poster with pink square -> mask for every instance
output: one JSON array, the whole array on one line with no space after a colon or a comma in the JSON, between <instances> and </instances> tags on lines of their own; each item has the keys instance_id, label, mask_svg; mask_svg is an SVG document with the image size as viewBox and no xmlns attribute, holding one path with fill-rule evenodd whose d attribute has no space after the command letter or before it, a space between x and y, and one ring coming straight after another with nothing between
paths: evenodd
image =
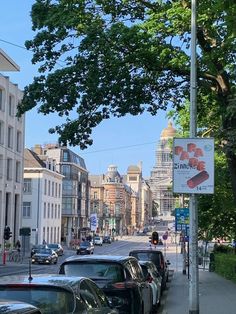
<instances>
[{"instance_id":1,"label":"poster with pink square","mask_svg":"<svg viewBox=\"0 0 236 314\"><path fill-rule=\"evenodd\" d=\"M214 138L174 138L173 145L173 193L206 194L214 194Z\"/></svg>"}]
</instances>

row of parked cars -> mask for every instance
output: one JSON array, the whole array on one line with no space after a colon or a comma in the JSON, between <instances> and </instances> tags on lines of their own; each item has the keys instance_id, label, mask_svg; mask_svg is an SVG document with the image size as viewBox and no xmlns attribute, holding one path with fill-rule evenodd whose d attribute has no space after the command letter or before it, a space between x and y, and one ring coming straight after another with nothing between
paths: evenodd
<instances>
[{"instance_id":1,"label":"row of parked cars","mask_svg":"<svg viewBox=\"0 0 236 314\"><path fill-rule=\"evenodd\" d=\"M9 276L0 278L0 299L15 300L28 303L37 308L37 313L50 314L82 313L95 314L149 314L158 307L161 301L161 295L166 286L168 279L168 262L165 261L162 252L152 248L146 248L142 250L134 250L130 251L128 256L95 255L73 256L69 257L62 262L60 266L58 275Z\"/></svg>"}]
</instances>

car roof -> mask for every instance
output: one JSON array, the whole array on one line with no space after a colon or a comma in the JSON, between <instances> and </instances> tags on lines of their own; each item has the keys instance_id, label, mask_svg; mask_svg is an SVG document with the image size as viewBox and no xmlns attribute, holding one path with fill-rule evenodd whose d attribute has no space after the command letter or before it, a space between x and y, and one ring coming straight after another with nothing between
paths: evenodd
<instances>
[{"instance_id":1,"label":"car roof","mask_svg":"<svg viewBox=\"0 0 236 314\"><path fill-rule=\"evenodd\" d=\"M0 286L13 285L24 285L28 286L41 285L47 287L60 287L71 291L71 289L77 291L78 287L78 285L81 281L86 279L87 280L88 278L83 277L59 275L57 274L34 274L36 275L32 275L32 280L29 280L29 276L23 275L14 275L4 276L0 277Z\"/></svg>"},{"instance_id":2,"label":"car roof","mask_svg":"<svg viewBox=\"0 0 236 314\"><path fill-rule=\"evenodd\" d=\"M105 255L87 255L81 256L76 255L66 258L62 264L69 262L78 262L82 261L91 262L110 262L123 263L132 259L133 260L138 260L134 257L128 256L123 256Z\"/></svg>"},{"instance_id":3,"label":"car roof","mask_svg":"<svg viewBox=\"0 0 236 314\"><path fill-rule=\"evenodd\" d=\"M145 252L143 253L148 252L156 253L161 254L159 253L163 254L163 253L162 251L152 247L148 248L144 248L134 249L130 251L129 250L129 254L134 253Z\"/></svg>"}]
</instances>

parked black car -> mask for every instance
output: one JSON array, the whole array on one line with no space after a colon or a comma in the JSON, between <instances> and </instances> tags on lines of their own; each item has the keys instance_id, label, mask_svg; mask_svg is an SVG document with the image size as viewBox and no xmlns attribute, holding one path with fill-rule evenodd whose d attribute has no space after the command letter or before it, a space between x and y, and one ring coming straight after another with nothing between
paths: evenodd
<instances>
[{"instance_id":1,"label":"parked black car","mask_svg":"<svg viewBox=\"0 0 236 314\"><path fill-rule=\"evenodd\" d=\"M103 243L107 243L111 244L112 242L112 240L110 236L104 236L103 239Z\"/></svg>"},{"instance_id":2,"label":"parked black car","mask_svg":"<svg viewBox=\"0 0 236 314\"><path fill-rule=\"evenodd\" d=\"M58 260L58 254L57 256L56 252L49 248L45 248L40 250L31 257L31 261L32 263L45 264L57 264Z\"/></svg>"},{"instance_id":3,"label":"parked black car","mask_svg":"<svg viewBox=\"0 0 236 314\"><path fill-rule=\"evenodd\" d=\"M3 298L7 300L14 300L16 299L20 301L29 303L39 308L43 314L80 314L84 313L89 314L117 314L117 310L112 308L111 307L103 291L93 282L89 278L63 276L59 275L46 274L39 274L33 276L32 280L29 280L29 276L20 275L6 276L0 277L0 298ZM21 313L19 310L18 314Z\"/></svg>"},{"instance_id":4,"label":"parked black car","mask_svg":"<svg viewBox=\"0 0 236 314\"><path fill-rule=\"evenodd\" d=\"M93 254L94 252L94 246L92 242L86 241L82 241L77 249L76 253L78 254L76 255L83 254Z\"/></svg>"},{"instance_id":5,"label":"parked black car","mask_svg":"<svg viewBox=\"0 0 236 314\"><path fill-rule=\"evenodd\" d=\"M64 252L64 250L62 246L60 246L62 245L57 243L53 243L51 244L47 244L48 247L56 252L58 256L62 256Z\"/></svg>"},{"instance_id":6,"label":"parked black car","mask_svg":"<svg viewBox=\"0 0 236 314\"><path fill-rule=\"evenodd\" d=\"M131 256L135 257L139 260L146 261L152 261L155 265L162 278L162 291L166 288L166 284L168 281L169 274L169 270L168 265L170 265L170 263L168 260L166 261L162 251L156 249L151 247L152 248L136 249L129 252L129 256Z\"/></svg>"},{"instance_id":7,"label":"parked black car","mask_svg":"<svg viewBox=\"0 0 236 314\"><path fill-rule=\"evenodd\" d=\"M152 291L150 286L144 277L141 267L136 258L125 256L116 256L94 255L92 256L72 256L68 258L61 264L59 272L67 276L81 276L88 277L94 281L105 293L114 307L116 307L120 314L147 314L151 313L152 303Z\"/></svg>"},{"instance_id":8,"label":"parked black car","mask_svg":"<svg viewBox=\"0 0 236 314\"><path fill-rule=\"evenodd\" d=\"M0 314L42 314L42 313L39 309L32 305L24 302L18 301L4 300L0 300Z\"/></svg>"},{"instance_id":9,"label":"parked black car","mask_svg":"<svg viewBox=\"0 0 236 314\"><path fill-rule=\"evenodd\" d=\"M40 244L36 245L33 245L31 251L31 257L36 253L40 251L42 249L48 248L49 247L45 244Z\"/></svg>"}]
</instances>

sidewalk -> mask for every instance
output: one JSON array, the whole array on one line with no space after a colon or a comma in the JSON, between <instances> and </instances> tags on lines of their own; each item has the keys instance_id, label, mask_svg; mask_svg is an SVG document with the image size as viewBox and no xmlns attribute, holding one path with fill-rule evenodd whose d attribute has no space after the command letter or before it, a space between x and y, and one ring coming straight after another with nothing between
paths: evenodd
<instances>
[{"instance_id":1,"label":"sidewalk","mask_svg":"<svg viewBox=\"0 0 236 314\"><path fill-rule=\"evenodd\" d=\"M211 272L200 270L199 273L199 314L236 314L236 284L230 281L225 279L218 275L213 272ZM179 271L174 272L171 282L169 284L169 288L167 292L166 303L162 312L162 314L189 314L189 300L188 296L189 292L188 283L188 276L183 274Z\"/></svg>"}]
</instances>

